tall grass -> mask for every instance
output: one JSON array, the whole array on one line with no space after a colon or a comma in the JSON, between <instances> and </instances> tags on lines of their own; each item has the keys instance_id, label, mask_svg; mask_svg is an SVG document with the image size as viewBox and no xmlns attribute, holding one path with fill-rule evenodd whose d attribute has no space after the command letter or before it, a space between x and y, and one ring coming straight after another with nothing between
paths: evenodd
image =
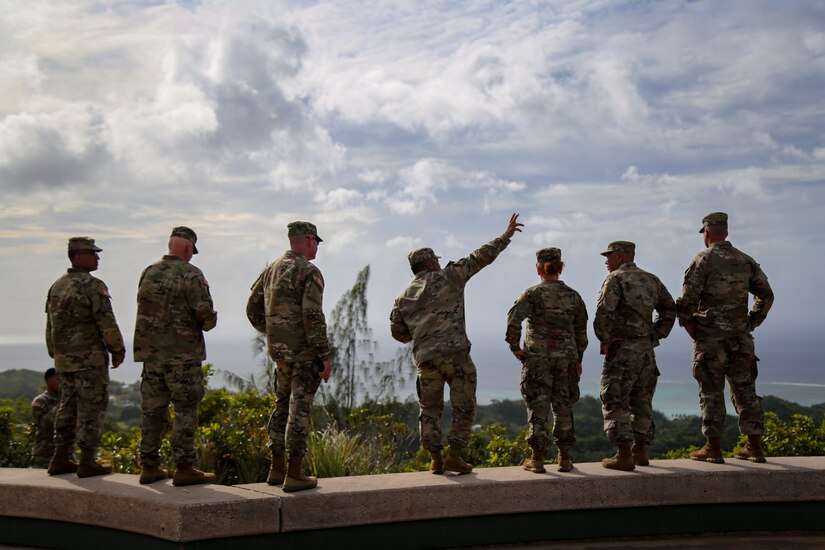
<instances>
[{"instance_id":1,"label":"tall grass","mask_svg":"<svg viewBox=\"0 0 825 550\"><path fill-rule=\"evenodd\" d=\"M331 422L321 431L312 430L308 436L307 462L312 474L318 477L335 477L376 474L385 473L391 470L393 464L392 457L388 455L379 438L367 438L362 435L352 434L345 430L341 430L335 422Z\"/></svg>"}]
</instances>

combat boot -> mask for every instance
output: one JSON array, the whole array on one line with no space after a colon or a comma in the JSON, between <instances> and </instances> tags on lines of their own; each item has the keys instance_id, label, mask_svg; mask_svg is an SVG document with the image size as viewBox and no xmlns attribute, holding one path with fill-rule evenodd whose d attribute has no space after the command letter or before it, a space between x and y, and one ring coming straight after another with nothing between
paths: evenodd
<instances>
[{"instance_id":1,"label":"combat boot","mask_svg":"<svg viewBox=\"0 0 825 550\"><path fill-rule=\"evenodd\" d=\"M462 447L454 445L450 445L448 455L444 462L444 470L455 472L461 474L465 474L471 472L473 468L473 466L465 462L461 457L461 453Z\"/></svg>"},{"instance_id":2,"label":"combat boot","mask_svg":"<svg viewBox=\"0 0 825 550\"><path fill-rule=\"evenodd\" d=\"M148 466L144 465L142 468L139 480L139 484L150 484L156 481L163 480L168 478L168 471L162 467L156 466Z\"/></svg>"},{"instance_id":3,"label":"combat boot","mask_svg":"<svg viewBox=\"0 0 825 550\"><path fill-rule=\"evenodd\" d=\"M316 477L308 476L304 476L302 469L303 458L290 458L288 462L288 468L283 486L283 492L294 492L313 488L317 486L318 482Z\"/></svg>"},{"instance_id":4,"label":"combat boot","mask_svg":"<svg viewBox=\"0 0 825 550\"><path fill-rule=\"evenodd\" d=\"M721 450L721 438L717 437L708 437L705 445L700 449L690 453L690 457L692 460L703 461L720 464L724 463Z\"/></svg>"},{"instance_id":5,"label":"combat boot","mask_svg":"<svg viewBox=\"0 0 825 550\"><path fill-rule=\"evenodd\" d=\"M648 466L650 462L646 451L646 446L643 442L636 440L631 448L633 460L635 465L640 466Z\"/></svg>"},{"instance_id":6,"label":"combat boot","mask_svg":"<svg viewBox=\"0 0 825 550\"><path fill-rule=\"evenodd\" d=\"M213 473L208 473L198 470L190 463L177 463L172 483L175 486L188 486L193 485L214 483L216 480L216 475Z\"/></svg>"},{"instance_id":7,"label":"combat boot","mask_svg":"<svg viewBox=\"0 0 825 550\"><path fill-rule=\"evenodd\" d=\"M53 456L49 464L47 471L48 475L58 475L77 472L78 467L77 464L69 459L69 446L64 445L55 447Z\"/></svg>"},{"instance_id":8,"label":"combat boot","mask_svg":"<svg viewBox=\"0 0 825 550\"><path fill-rule=\"evenodd\" d=\"M763 449L761 443L762 435L748 435L748 440L743 447L736 449L733 456L738 459L747 460L758 463L765 463L766 461Z\"/></svg>"},{"instance_id":9,"label":"combat boot","mask_svg":"<svg viewBox=\"0 0 825 550\"><path fill-rule=\"evenodd\" d=\"M433 449L429 451L431 456L431 463L429 468L432 473L439 475L444 473L444 463L442 454L440 449Z\"/></svg>"},{"instance_id":10,"label":"combat boot","mask_svg":"<svg viewBox=\"0 0 825 550\"><path fill-rule=\"evenodd\" d=\"M112 473L112 467L103 465L99 463L95 460L95 448L81 448L81 457L77 467L77 477L83 478L102 475L106 475Z\"/></svg>"},{"instance_id":11,"label":"combat boot","mask_svg":"<svg viewBox=\"0 0 825 550\"><path fill-rule=\"evenodd\" d=\"M532 455L530 459L526 459L523 464L523 469L536 473L545 473L546 471L544 464L544 447L531 447Z\"/></svg>"},{"instance_id":12,"label":"combat boot","mask_svg":"<svg viewBox=\"0 0 825 550\"><path fill-rule=\"evenodd\" d=\"M272 460L268 475L266 482L269 485L279 485L283 484L286 475L285 468L285 457L283 452L277 452L272 449Z\"/></svg>"},{"instance_id":13,"label":"combat boot","mask_svg":"<svg viewBox=\"0 0 825 550\"><path fill-rule=\"evenodd\" d=\"M604 468L625 471L632 471L636 468L633 460L630 443L621 443L618 447L617 452L613 457L604 459L601 461Z\"/></svg>"},{"instance_id":14,"label":"combat boot","mask_svg":"<svg viewBox=\"0 0 825 550\"><path fill-rule=\"evenodd\" d=\"M573 468L573 464L569 454L570 448L566 446L560 446L558 456L558 471L563 472L570 472Z\"/></svg>"}]
</instances>

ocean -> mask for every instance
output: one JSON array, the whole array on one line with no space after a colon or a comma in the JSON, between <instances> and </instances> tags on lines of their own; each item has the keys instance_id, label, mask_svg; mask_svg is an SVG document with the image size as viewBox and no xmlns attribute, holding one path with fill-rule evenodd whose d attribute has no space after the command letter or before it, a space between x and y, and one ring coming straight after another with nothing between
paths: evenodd
<instances>
[{"instance_id":1,"label":"ocean","mask_svg":"<svg viewBox=\"0 0 825 550\"><path fill-rule=\"evenodd\" d=\"M760 345L758 340L757 351L760 357L757 390L760 395L771 395L806 406L825 402L825 371L822 358L812 346L808 352L802 342L783 341ZM661 374L654 400L654 408L669 416L699 414L698 391L691 374L689 344L678 343L657 349L657 360ZM478 370L478 402L484 404L496 400L511 399L520 400L519 384L520 370L518 364L504 346L486 347L482 344L473 346L472 356ZM244 378L261 374L261 362L253 357L251 339L245 340L207 341L208 360L219 372L211 382L213 386L226 385L219 371L226 371ZM15 368L43 371L52 364L43 344L0 344L0 371ZM582 394L598 397L601 360L595 350L587 349L581 386ZM136 381L140 375L140 364L126 362L117 369L110 371L112 379L127 383ZM414 394L414 383L409 382L401 391L400 398ZM734 411L729 401L727 410ZM390 345L387 350L394 351L394 346Z\"/></svg>"}]
</instances>

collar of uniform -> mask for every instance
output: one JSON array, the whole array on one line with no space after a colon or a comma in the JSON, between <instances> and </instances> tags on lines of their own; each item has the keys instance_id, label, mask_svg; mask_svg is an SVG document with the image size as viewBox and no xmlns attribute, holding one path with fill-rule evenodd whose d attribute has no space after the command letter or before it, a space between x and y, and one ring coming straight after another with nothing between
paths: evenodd
<instances>
[{"instance_id":1,"label":"collar of uniform","mask_svg":"<svg viewBox=\"0 0 825 550\"><path fill-rule=\"evenodd\" d=\"M626 262L619 267L619 269L627 269L636 268L636 266L635 262Z\"/></svg>"},{"instance_id":2,"label":"collar of uniform","mask_svg":"<svg viewBox=\"0 0 825 550\"><path fill-rule=\"evenodd\" d=\"M67 269L67 273L89 273L89 271L85 269L79 268L71 267Z\"/></svg>"},{"instance_id":3,"label":"collar of uniform","mask_svg":"<svg viewBox=\"0 0 825 550\"><path fill-rule=\"evenodd\" d=\"M164 255L162 258L163 261L183 261L183 258L180 257L175 255Z\"/></svg>"},{"instance_id":4,"label":"collar of uniform","mask_svg":"<svg viewBox=\"0 0 825 550\"><path fill-rule=\"evenodd\" d=\"M732 246L730 242L726 240L722 240L724 241L717 241L709 244L710 247L721 246Z\"/></svg>"}]
</instances>

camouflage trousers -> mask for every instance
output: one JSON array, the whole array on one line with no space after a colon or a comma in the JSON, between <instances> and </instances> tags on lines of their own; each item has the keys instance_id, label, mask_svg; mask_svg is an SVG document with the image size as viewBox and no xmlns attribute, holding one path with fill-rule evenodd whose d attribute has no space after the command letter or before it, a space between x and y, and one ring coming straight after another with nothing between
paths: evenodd
<instances>
[{"instance_id":1,"label":"camouflage trousers","mask_svg":"<svg viewBox=\"0 0 825 550\"><path fill-rule=\"evenodd\" d=\"M76 440L80 448L96 449L100 441L100 430L108 405L109 374L106 367L60 373L61 397L55 420L54 445L59 446L72 446Z\"/></svg>"},{"instance_id":2,"label":"camouflage trousers","mask_svg":"<svg viewBox=\"0 0 825 550\"><path fill-rule=\"evenodd\" d=\"M54 431L51 432L52 437L47 441L38 438L32 448L31 463L31 468L37 468L39 469L48 468L52 457L54 453L54 445L52 442Z\"/></svg>"},{"instance_id":3,"label":"camouflage trousers","mask_svg":"<svg viewBox=\"0 0 825 550\"><path fill-rule=\"evenodd\" d=\"M307 440L311 426L311 406L321 381L318 363L310 361L288 362L276 362L277 387L275 408L270 416L267 428L270 440L269 447L277 453L286 453L289 458L301 458L306 454Z\"/></svg>"},{"instance_id":4,"label":"camouflage trousers","mask_svg":"<svg viewBox=\"0 0 825 550\"><path fill-rule=\"evenodd\" d=\"M170 441L173 451L175 464L190 464L196 462L195 438L197 429L197 408L205 392L201 361L146 361L143 367L141 387L141 404L142 414L141 441L139 449L140 461L143 466L156 467L161 464L160 448L170 422L169 408L170 402L174 407L174 420L171 427Z\"/></svg>"},{"instance_id":5,"label":"camouflage trousers","mask_svg":"<svg viewBox=\"0 0 825 550\"><path fill-rule=\"evenodd\" d=\"M702 433L707 437L721 437L726 414L724 390L726 377L729 384L732 402L739 417L739 433L745 435L760 435L764 433L762 398L756 394L755 383L758 373L754 342L751 335L747 334L738 337L722 338L700 338L693 343L693 376L698 382L700 397L700 406L703 418Z\"/></svg>"},{"instance_id":6,"label":"camouflage trousers","mask_svg":"<svg viewBox=\"0 0 825 550\"><path fill-rule=\"evenodd\" d=\"M604 431L610 442L616 446L636 441L649 445L653 444L655 425L653 419L652 402L659 375L651 342L647 339L626 340L612 345L604 361L600 384L600 395L604 420Z\"/></svg>"},{"instance_id":7,"label":"camouflage trousers","mask_svg":"<svg viewBox=\"0 0 825 550\"><path fill-rule=\"evenodd\" d=\"M548 415L551 410L553 415L553 435L555 444L560 447L571 447L575 442L572 405L578 398L578 379L577 362L564 358L529 357L522 366L520 390L527 408L530 431L526 439L529 447L546 448L549 442L547 427ZM574 385L577 391L572 391Z\"/></svg>"},{"instance_id":8,"label":"camouflage trousers","mask_svg":"<svg viewBox=\"0 0 825 550\"><path fill-rule=\"evenodd\" d=\"M477 373L468 350L422 362L417 369L418 373L416 385L420 408L419 421L420 436L422 447L428 450L439 450L443 448L441 425L444 401L444 383L448 384L450 389L450 400L452 408L452 421L447 440L449 444L463 448L468 446L470 433L476 412L476 399Z\"/></svg>"}]
</instances>

